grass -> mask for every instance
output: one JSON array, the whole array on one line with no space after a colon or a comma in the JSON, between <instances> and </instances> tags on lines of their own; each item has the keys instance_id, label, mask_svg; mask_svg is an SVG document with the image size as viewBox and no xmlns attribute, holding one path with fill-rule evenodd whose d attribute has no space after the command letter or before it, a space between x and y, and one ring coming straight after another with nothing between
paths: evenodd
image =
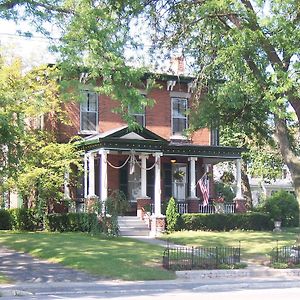
<instances>
[{"instance_id":1,"label":"grass","mask_svg":"<svg viewBox=\"0 0 300 300\"><path fill-rule=\"evenodd\" d=\"M34 256L54 262L60 263L66 266L86 271L93 274L106 278L111 278L127 280L150 280L175 279L175 273L166 270L161 267L163 248L145 243L129 238L116 237L94 236L82 233L58 233L36 232L18 232L0 231L0 243L12 249L29 253Z\"/></svg>"},{"instance_id":2,"label":"grass","mask_svg":"<svg viewBox=\"0 0 300 300\"><path fill-rule=\"evenodd\" d=\"M226 232L191 231L186 231L176 232L163 236L162 239L178 244L190 246L215 247L218 246L238 246L241 240L241 260L250 259L254 259L262 256L266 258L273 248L276 247L278 240L278 246L293 245L300 233L300 228L293 228L291 229L286 229L281 232L251 231L242 231L238 230Z\"/></svg>"}]
</instances>

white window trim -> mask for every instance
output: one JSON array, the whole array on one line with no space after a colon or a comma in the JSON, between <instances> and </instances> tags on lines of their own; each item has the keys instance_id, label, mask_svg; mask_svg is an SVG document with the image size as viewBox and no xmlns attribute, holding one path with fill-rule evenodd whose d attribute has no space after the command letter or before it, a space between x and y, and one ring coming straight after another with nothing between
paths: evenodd
<instances>
[{"instance_id":1,"label":"white window trim","mask_svg":"<svg viewBox=\"0 0 300 300\"><path fill-rule=\"evenodd\" d=\"M145 109L144 107L144 113L131 113L130 112L131 116L135 117L135 116L139 117L137 116L142 116L143 118L143 122L142 126L145 127L146 122L146 118Z\"/></svg>"},{"instance_id":2,"label":"white window trim","mask_svg":"<svg viewBox=\"0 0 300 300\"><path fill-rule=\"evenodd\" d=\"M86 130L82 129L82 103L80 103L80 129L79 133L82 134L93 134L98 132L99 122L99 94L95 92L92 92L88 90L83 90L84 93L93 93L97 95L96 107L96 112L95 110L96 116L96 129L94 130Z\"/></svg>"},{"instance_id":3,"label":"white window trim","mask_svg":"<svg viewBox=\"0 0 300 300\"><path fill-rule=\"evenodd\" d=\"M186 104L186 111L188 108L188 100L187 98L177 97L171 97L171 139L182 139L187 140L188 138L182 134L174 134L173 125L173 118L174 120L173 111L173 100L177 99L184 100L185 100ZM175 117L178 119L184 119L186 120L185 124L186 130L188 127L188 117L187 115L184 117Z\"/></svg>"}]
</instances>

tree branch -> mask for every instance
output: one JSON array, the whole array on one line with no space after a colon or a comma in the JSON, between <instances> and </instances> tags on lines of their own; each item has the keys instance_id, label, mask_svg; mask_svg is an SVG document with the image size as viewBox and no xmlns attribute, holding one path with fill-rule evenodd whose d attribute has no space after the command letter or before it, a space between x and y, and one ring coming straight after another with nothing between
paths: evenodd
<instances>
[{"instance_id":1,"label":"tree branch","mask_svg":"<svg viewBox=\"0 0 300 300\"><path fill-rule=\"evenodd\" d=\"M52 4L47 1L41 2L42 1L28 0L8 0L1 3L0 4L0 10L11 10L18 6L23 6L21 5L27 6L25 5L30 6L37 9L39 8L43 8L49 11L67 14L74 13L74 10L62 7L62 6Z\"/></svg>"}]
</instances>

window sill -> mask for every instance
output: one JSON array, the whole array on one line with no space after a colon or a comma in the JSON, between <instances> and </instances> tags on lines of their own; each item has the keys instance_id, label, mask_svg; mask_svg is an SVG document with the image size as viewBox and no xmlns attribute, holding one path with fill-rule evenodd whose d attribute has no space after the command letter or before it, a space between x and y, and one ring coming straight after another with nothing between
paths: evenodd
<instances>
[{"instance_id":1,"label":"window sill","mask_svg":"<svg viewBox=\"0 0 300 300\"><path fill-rule=\"evenodd\" d=\"M94 131L90 130L91 131L87 130L82 130L77 133L80 135L89 135L98 134L98 131Z\"/></svg>"},{"instance_id":2,"label":"window sill","mask_svg":"<svg viewBox=\"0 0 300 300\"><path fill-rule=\"evenodd\" d=\"M177 135L173 135L169 138L172 140L186 140L186 141L190 139L186 136L175 134Z\"/></svg>"}]
</instances>

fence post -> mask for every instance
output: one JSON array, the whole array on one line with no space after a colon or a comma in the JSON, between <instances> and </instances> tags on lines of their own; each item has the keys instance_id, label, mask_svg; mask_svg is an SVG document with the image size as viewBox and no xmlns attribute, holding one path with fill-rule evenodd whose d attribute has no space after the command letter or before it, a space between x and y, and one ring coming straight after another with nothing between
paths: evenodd
<instances>
[{"instance_id":1,"label":"fence post","mask_svg":"<svg viewBox=\"0 0 300 300\"><path fill-rule=\"evenodd\" d=\"M219 261L218 254L218 247L216 247L216 266L220 265L219 264L218 259Z\"/></svg>"},{"instance_id":2,"label":"fence post","mask_svg":"<svg viewBox=\"0 0 300 300\"><path fill-rule=\"evenodd\" d=\"M279 252L278 243L278 239L276 242L276 261L278 264L279 260Z\"/></svg>"},{"instance_id":3,"label":"fence post","mask_svg":"<svg viewBox=\"0 0 300 300\"><path fill-rule=\"evenodd\" d=\"M192 246L191 260L191 271L193 269L194 261L194 247Z\"/></svg>"},{"instance_id":4,"label":"fence post","mask_svg":"<svg viewBox=\"0 0 300 300\"><path fill-rule=\"evenodd\" d=\"M241 259L240 261L241 253L241 241L239 241L239 245L238 256L238 261L240 264Z\"/></svg>"}]
</instances>

